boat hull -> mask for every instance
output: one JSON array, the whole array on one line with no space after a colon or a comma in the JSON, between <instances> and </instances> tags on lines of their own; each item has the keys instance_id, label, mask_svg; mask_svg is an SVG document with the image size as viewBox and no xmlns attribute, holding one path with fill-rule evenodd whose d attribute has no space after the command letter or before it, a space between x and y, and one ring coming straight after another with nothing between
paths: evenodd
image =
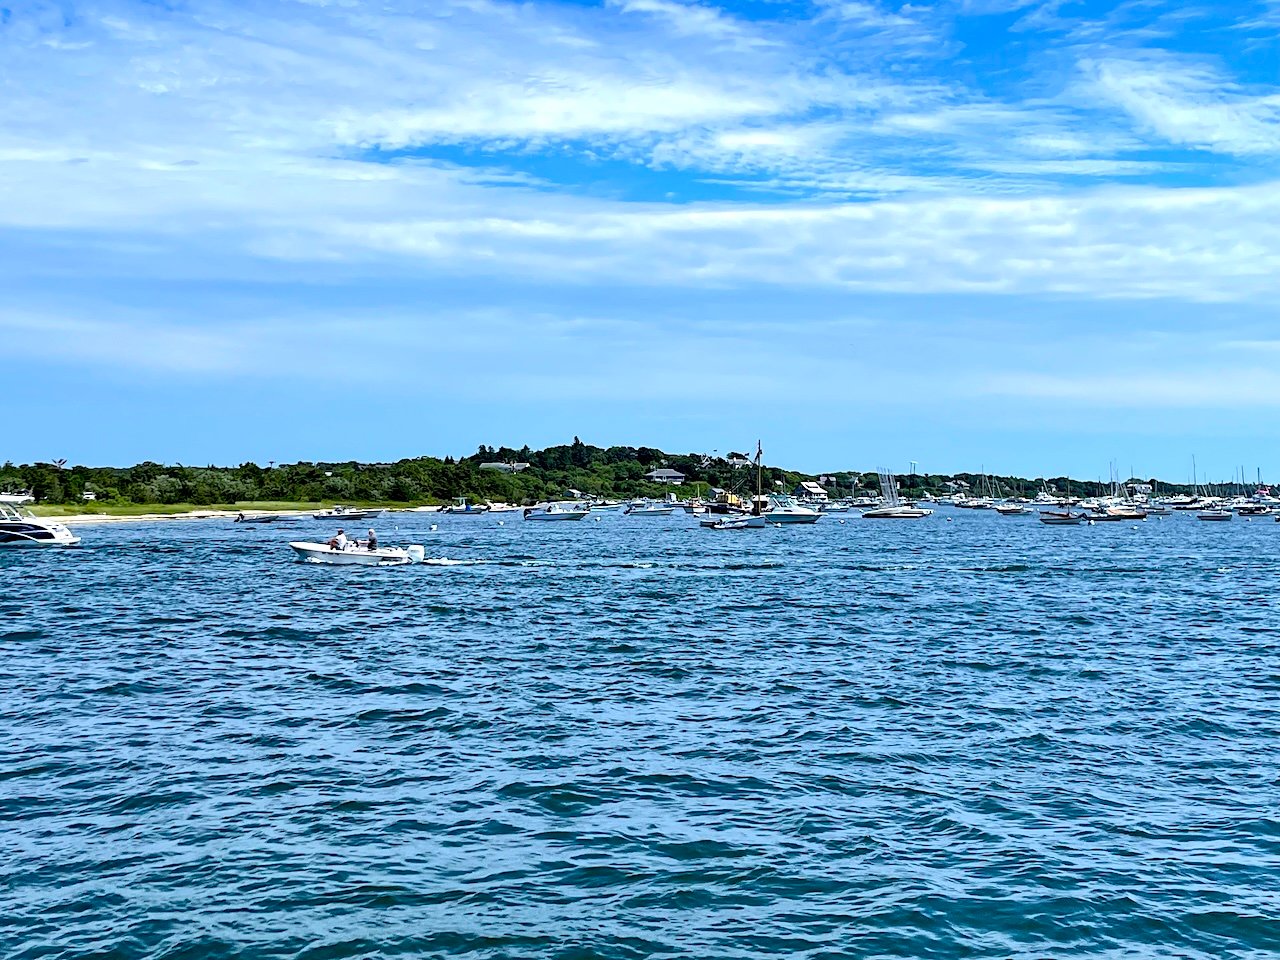
<instances>
[{"instance_id":1,"label":"boat hull","mask_svg":"<svg viewBox=\"0 0 1280 960\"><path fill-rule=\"evenodd\" d=\"M906 507L889 507L869 510L860 515L865 519L920 519L932 515L932 511L927 509Z\"/></svg>"},{"instance_id":2,"label":"boat hull","mask_svg":"<svg viewBox=\"0 0 1280 960\"><path fill-rule=\"evenodd\" d=\"M823 514L811 513L768 512L763 515L767 522L775 524L810 524L815 523L822 518Z\"/></svg>"},{"instance_id":3,"label":"boat hull","mask_svg":"<svg viewBox=\"0 0 1280 960\"><path fill-rule=\"evenodd\" d=\"M9 548L70 547L80 544L80 538L73 535L63 524L47 524L35 522L0 522L0 547Z\"/></svg>"}]
</instances>

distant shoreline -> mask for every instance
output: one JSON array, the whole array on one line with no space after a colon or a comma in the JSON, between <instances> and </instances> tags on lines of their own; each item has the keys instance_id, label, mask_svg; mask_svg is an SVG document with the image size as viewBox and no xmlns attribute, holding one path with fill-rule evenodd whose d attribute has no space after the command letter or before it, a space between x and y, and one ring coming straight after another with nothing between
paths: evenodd
<instances>
[{"instance_id":1,"label":"distant shoreline","mask_svg":"<svg viewBox=\"0 0 1280 960\"><path fill-rule=\"evenodd\" d=\"M60 514L55 510L36 508L32 511L39 516L55 519L66 525L195 520L233 520L241 514L247 517L268 516L310 518L317 512L333 509L331 506L283 509L240 508L230 509L217 508L170 510L159 508L139 513L88 513ZM353 504L352 509L383 509L394 512L409 512L432 513L439 512L440 506L359 507ZM343 519L335 516L334 521Z\"/></svg>"}]
</instances>

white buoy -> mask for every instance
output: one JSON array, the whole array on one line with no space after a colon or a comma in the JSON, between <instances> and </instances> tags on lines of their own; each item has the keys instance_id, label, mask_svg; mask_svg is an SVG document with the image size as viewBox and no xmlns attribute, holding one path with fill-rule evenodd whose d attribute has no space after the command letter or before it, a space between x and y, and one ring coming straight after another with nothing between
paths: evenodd
<instances>
[{"instance_id":1,"label":"white buoy","mask_svg":"<svg viewBox=\"0 0 1280 960\"><path fill-rule=\"evenodd\" d=\"M430 531L434 531L438 530L438 525L436 524L431 524L430 527Z\"/></svg>"},{"instance_id":2,"label":"white buoy","mask_svg":"<svg viewBox=\"0 0 1280 960\"><path fill-rule=\"evenodd\" d=\"M504 526L506 521L500 520L499 519L498 524L500 526Z\"/></svg>"},{"instance_id":3,"label":"white buoy","mask_svg":"<svg viewBox=\"0 0 1280 960\"><path fill-rule=\"evenodd\" d=\"M846 523L846 520L840 518L839 523L842 524L842 525Z\"/></svg>"}]
</instances>

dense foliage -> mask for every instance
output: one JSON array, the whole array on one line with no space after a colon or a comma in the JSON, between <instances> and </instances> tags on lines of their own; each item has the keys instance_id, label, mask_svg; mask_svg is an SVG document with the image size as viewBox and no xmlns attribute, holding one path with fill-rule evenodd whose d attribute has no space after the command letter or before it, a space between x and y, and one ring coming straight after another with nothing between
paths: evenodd
<instances>
[{"instance_id":1,"label":"dense foliage","mask_svg":"<svg viewBox=\"0 0 1280 960\"><path fill-rule=\"evenodd\" d=\"M644 480L644 473L663 466L684 473L686 480L680 494L689 495L693 484L722 487L745 495L754 492L757 471L741 462L745 454L731 453L727 458L693 454L669 454L651 447L594 447L574 438L573 443L540 450L481 447L474 455L459 460L424 457L389 463L295 463L265 468L249 462L236 467L194 467L147 462L128 468L5 464L0 470L0 492L28 491L47 503L80 503L88 491L100 502L211 505L253 501L377 503L442 503L457 497L524 504L569 496L571 490L604 497L658 496L673 489ZM974 494L987 491L1000 496L1033 496L1044 487L1086 495L1105 492L1105 484L1054 479L962 475L913 475L899 478L904 494L950 493L963 481ZM879 489L876 474L843 471L823 477L832 496ZM816 477L774 467L763 468L764 490L792 489L801 481ZM529 468L515 474L480 468L483 463L528 463ZM1186 491L1185 487L1160 484L1162 491Z\"/></svg>"}]
</instances>

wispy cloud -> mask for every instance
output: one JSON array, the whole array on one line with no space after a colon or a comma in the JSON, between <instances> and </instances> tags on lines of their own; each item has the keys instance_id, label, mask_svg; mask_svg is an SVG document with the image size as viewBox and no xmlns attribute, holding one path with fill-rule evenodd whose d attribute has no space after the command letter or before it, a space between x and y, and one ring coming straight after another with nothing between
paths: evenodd
<instances>
[{"instance_id":1,"label":"wispy cloud","mask_svg":"<svg viewBox=\"0 0 1280 960\"><path fill-rule=\"evenodd\" d=\"M1112 59L1085 61L1081 66L1090 81L1090 91L1130 114L1142 129L1170 143L1237 155L1280 154L1280 86L1263 91L1250 91L1231 81L1211 65L1178 58L1158 56L1135 59Z\"/></svg>"}]
</instances>

